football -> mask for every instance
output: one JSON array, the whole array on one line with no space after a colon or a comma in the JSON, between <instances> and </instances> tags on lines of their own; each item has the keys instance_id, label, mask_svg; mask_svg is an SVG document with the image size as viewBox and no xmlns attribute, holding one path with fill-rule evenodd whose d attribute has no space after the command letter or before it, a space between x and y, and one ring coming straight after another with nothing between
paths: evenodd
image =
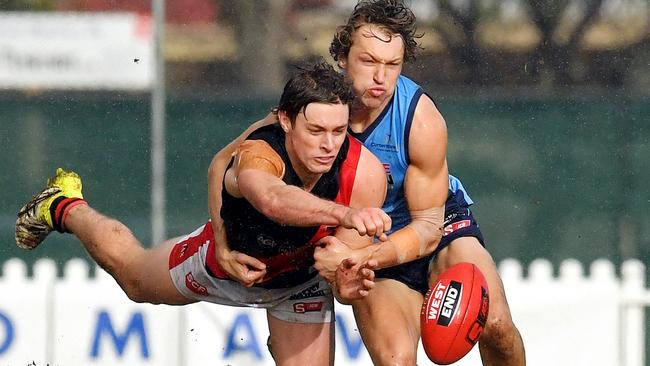
<instances>
[{"instance_id":1,"label":"football","mask_svg":"<svg viewBox=\"0 0 650 366\"><path fill-rule=\"evenodd\" d=\"M486 280L477 266L471 263L460 263L450 267L439 276L438 280L429 290L425 298L421 312L421 334L423 347L430 360L439 365L446 365L456 362L466 355L476 343L485 325L489 309L489 294Z\"/></svg>"}]
</instances>

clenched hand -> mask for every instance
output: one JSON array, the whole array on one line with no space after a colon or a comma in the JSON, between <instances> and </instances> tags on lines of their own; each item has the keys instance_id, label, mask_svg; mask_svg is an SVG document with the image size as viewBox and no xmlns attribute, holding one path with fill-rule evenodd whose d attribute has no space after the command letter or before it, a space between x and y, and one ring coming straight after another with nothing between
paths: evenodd
<instances>
[{"instance_id":1,"label":"clenched hand","mask_svg":"<svg viewBox=\"0 0 650 366\"><path fill-rule=\"evenodd\" d=\"M376 236L383 241L387 239L387 235L385 233L389 231L392 223L391 219L384 211L379 208L349 208L349 210L341 220L340 225L348 229L354 229L358 231L360 235Z\"/></svg>"}]
</instances>

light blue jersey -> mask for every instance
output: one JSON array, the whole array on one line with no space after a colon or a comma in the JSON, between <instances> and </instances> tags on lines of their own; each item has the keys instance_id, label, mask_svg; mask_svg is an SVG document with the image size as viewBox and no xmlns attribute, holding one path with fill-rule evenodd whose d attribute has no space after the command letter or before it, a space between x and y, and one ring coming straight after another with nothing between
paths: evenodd
<instances>
[{"instance_id":1,"label":"light blue jersey","mask_svg":"<svg viewBox=\"0 0 650 366\"><path fill-rule=\"evenodd\" d=\"M410 130L415 109L423 90L416 84L404 76L399 76L393 98L377 118L364 132L358 134L350 132L353 136L360 140L382 163L386 172L388 181L388 190L383 209L392 219L392 232L407 225L410 221L410 216L405 198L403 185L406 172L409 162L408 149ZM459 179L449 174L449 191L461 199L461 204L469 206L473 203Z\"/></svg>"}]
</instances>

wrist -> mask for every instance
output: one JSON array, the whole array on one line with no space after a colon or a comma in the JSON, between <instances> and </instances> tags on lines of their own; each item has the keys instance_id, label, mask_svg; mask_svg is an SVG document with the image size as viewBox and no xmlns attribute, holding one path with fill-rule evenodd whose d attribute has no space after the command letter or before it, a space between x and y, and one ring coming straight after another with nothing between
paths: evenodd
<instances>
[{"instance_id":1,"label":"wrist","mask_svg":"<svg viewBox=\"0 0 650 366\"><path fill-rule=\"evenodd\" d=\"M350 210L350 208L346 206L335 203L332 203L332 206L330 210L330 213L336 222L336 225L343 225L345 217L346 217Z\"/></svg>"},{"instance_id":2,"label":"wrist","mask_svg":"<svg viewBox=\"0 0 650 366\"><path fill-rule=\"evenodd\" d=\"M375 243L359 249L363 253L361 258L365 261L369 261L373 260L377 263L378 267L374 269L381 269L383 267L379 266L380 263L380 253L376 253L380 250L381 246L386 244L386 242L378 242L380 243Z\"/></svg>"}]
</instances>

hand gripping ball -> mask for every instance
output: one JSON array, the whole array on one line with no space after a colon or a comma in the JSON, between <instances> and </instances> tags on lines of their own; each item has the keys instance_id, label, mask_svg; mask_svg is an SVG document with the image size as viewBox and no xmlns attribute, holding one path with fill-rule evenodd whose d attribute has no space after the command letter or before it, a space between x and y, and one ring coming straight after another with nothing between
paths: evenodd
<instances>
[{"instance_id":1,"label":"hand gripping ball","mask_svg":"<svg viewBox=\"0 0 650 366\"><path fill-rule=\"evenodd\" d=\"M446 365L456 362L466 355L476 343L485 326L489 309L489 298L487 282L478 267L471 263L459 263L449 268L439 276L438 281L429 289L421 310L421 332L423 347L430 360L439 365Z\"/></svg>"}]
</instances>

